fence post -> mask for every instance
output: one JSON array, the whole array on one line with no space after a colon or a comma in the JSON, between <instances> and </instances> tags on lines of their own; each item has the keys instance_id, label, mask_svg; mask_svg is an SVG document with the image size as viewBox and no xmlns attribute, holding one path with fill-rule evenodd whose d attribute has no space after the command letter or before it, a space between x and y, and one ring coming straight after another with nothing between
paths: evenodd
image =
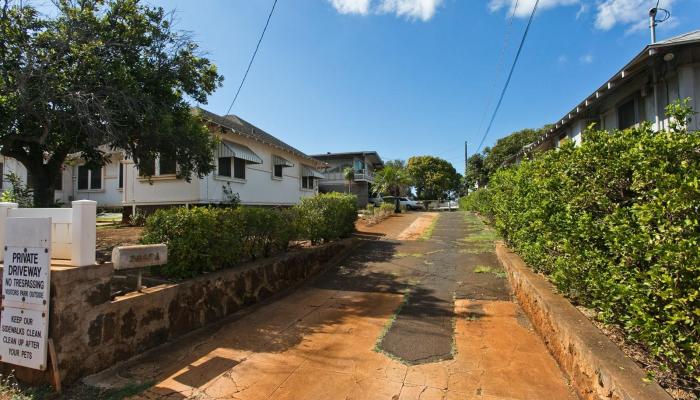
<instances>
[{"instance_id":1,"label":"fence post","mask_svg":"<svg viewBox=\"0 0 700 400\"><path fill-rule=\"evenodd\" d=\"M72 239L71 266L85 266L95 264L96 238L96 208L97 202L90 200L80 200L72 202Z\"/></svg>"},{"instance_id":2,"label":"fence post","mask_svg":"<svg viewBox=\"0 0 700 400\"><path fill-rule=\"evenodd\" d=\"M0 262L4 261L5 232L6 221L9 211L9 209L18 208L18 204L10 202L0 202Z\"/></svg>"}]
</instances>

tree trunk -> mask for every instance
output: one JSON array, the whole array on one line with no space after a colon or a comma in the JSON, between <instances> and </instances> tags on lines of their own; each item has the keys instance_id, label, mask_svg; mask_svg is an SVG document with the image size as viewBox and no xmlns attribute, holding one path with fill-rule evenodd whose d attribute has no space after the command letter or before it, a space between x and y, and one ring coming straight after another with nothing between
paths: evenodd
<instances>
[{"instance_id":1,"label":"tree trunk","mask_svg":"<svg viewBox=\"0 0 700 400\"><path fill-rule=\"evenodd\" d=\"M398 189L397 189L394 191L395 195L395 213L401 213L400 205L400 201L399 197L400 193Z\"/></svg>"},{"instance_id":2,"label":"tree trunk","mask_svg":"<svg viewBox=\"0 0 700 400\"><path fill-rule=\"evenodd\" d=\"M55 207L55 183L57 174L61 174L60 167L57 172L49 170L48 165L35 166L31 167L25 164L25 166L32 181L27 183L33 190L34 207L45 208Z\"/></svg>"}]
</instances>

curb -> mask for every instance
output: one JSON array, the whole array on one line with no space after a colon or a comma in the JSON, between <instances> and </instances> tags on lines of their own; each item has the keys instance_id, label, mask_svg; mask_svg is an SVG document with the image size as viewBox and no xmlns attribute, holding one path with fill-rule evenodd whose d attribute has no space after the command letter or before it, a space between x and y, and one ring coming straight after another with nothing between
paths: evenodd
<instances>
[{"instance_id":1,"label":"curb","mask_svg":"<svg viewBox=\"0 0 700 400\"><path fill-rule=\"evenodd\" d=\"M507 273L511 287L515 296L549 350L569 379L580 398L587 400L671 400L671 396L656 383L643 381L647 374L632 360L628 357L565 298L555 292L553 285L543 277L533 272L518 255L514 253L502 242L498 242L496 248L497 256Z\"/></svg>"}]
</instances>

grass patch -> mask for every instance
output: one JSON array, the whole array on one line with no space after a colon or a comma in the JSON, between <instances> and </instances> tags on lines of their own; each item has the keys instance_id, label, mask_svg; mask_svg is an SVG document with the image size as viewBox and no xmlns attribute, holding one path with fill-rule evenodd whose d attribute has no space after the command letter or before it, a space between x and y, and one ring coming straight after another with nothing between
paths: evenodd
<instances>
[{"instance_id":1,"label":"grass patch","mask_svg":"<svg viewBox=\"0 0 700 400\"><path fill-rule=\"evenodd\" d=\"M481 231L477 233L470 234L461 239L462 241L470 243L477 242L492 242L497 240L500 238L496 231L490 229L486 229Z\"/></svg>"},{"instance_id":2,"label":"grass patch","mask_svg":"<svg viewBox=\"0 0 700 400\"><path fill-rule=\"evenodd\" d=\"M461 254L479 254L493 252L495 248L494 244L489 242L484 242L482 243L477 242L468 244L464 243L459 243L464 246L469 246L458 251Z\"/></svg>"},{"instance_id":3,"label":"grass patch","mask_svg":"<svg viewBox=\"0 0 700 400\"><path fill-rule=\"evenodd\" d=\"M137 384L133 383L121 388L109 390L100 397L107 400L120 400L136 395L153 386L153 382L144 382L146 383Z\"/></svg>"},{"instance_id":4,"label":"grass patch","mask_svg":"<svg viewBox=\"0 0 700 400\"><path fill-rule=\"evenodd\" d=\"M439 214L431 223L429 227L424 231L420 238L422 240L429 240L432 236L436 225L438 220L441 216Z\"/></svg>"},{"instance_id":5,"label":"grass patch","mask_svg":"<svg viewBox=\"0 0 700 400\"><path fill-rule=\"evenodd\" d=\"M399 252L394 255L394 257L399 258L411 257L420 258L424 256L422 253L403 253Z\"/></svg>"},{"instance_id":6,"label":"grass patch","mask_svg":"<svg viewBox=\"0 0 700 400\"><path fill-rule=\"evenodd\" d=\"M490 273L500 278L504 278L506 277L506 273L502 269L481 265L479 265L474 268L473 272L478 273Z\"/></svg>"},{"instance_id":7,"label":"grass patch","mask_svg":"<svg viewBox=\"0 0 700 400\"><path fill-rule=\"evenodd\" d=\"M82 384L76 384L65 388L63 393L57 394L52 387L47 385L35 387L22 384L17 381L13 374L7 376L0 374L0 400L91 400L95 399L114 400L121 400L136 395L153 386L155 382L135 383L128 384L122 388L114 389L102 389Z\"/></svg>"}]
</instances>

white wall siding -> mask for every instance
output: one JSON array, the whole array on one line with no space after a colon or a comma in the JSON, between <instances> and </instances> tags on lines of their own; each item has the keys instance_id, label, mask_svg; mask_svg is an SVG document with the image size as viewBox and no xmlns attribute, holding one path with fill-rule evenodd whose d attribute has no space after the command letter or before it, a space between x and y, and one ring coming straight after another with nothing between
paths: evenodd
<instances>
[{"instance_id":1,"label":"white wall siding","mask_svg":"<svg viewBox=\"0 0 700 400\"><path fill-rule=\"evenodd\" d=\"M0 161L3 165L1 173L2 185L0 192L5 190L11 186L9 181L6 179L6 175L12 172L18 175L22 181L23 185L27 186L27 170L22 163L15 159L8 157L0 156ZM70 167L65 167L62 172L62 190L55 190L55 200L67 206L73 199L71 198L72 182L72 172Z\"/></svg>"},{"instance_id":2,"label":"white wall siding","mask_svg":"<svg viewBox=\"0 0 700 400\"><path fill-rule=\"evenodd\" d=\"M119 169L121 166L122 155L118 152L111 155L109 163L102 167L101 171L102 177L102 189L94 189L82 190L78 189L78 165L72 166L72 181L69 188L66 185L64 181L64 190L70 190L73 200L92 200L97 201L99 207L122 207L122 190L118 187L119 175Z\"/></svg>"},{"instance_id":3,"label":"white wall siding","mask_svg":"<svg viewBox=\"0 0 700 400\"><path fill-rule=\"evenodd\" d=\"M312 166L310 161L280 149L237 135L224 134L221 139L248 147L263 160L262 164L246 163L245 180L228 177L219 177L216 171L199 180L196 176L188 183L183 179L154 177L150 180L138 178L138 171L132 163L127 168L124 206L135 205L198 204L219 203L225 200L224 187L229 186L232 192L238 194L243 205L292 205L298 203L302 197L312 196L317 193L317 189L302 189L301 184L302 165ZM283 168L283 175L281 179L273 177L273 156L283 157L294 164L295 166ZM214 164L218 162L215 155Z\"/></svg>"}]
</instances>

